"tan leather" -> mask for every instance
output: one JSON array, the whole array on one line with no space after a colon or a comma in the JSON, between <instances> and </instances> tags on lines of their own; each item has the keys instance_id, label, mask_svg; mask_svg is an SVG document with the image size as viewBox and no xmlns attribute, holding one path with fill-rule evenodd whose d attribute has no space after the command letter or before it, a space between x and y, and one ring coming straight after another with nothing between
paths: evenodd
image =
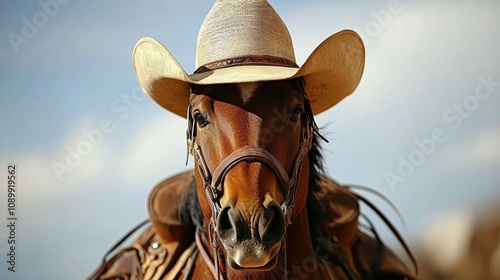
<instances>
[{"instance_id":1,"label":"tan leather","mask_svg":"<svg viewBox=\"0 0 500 280\"><path fill-rule=\"evenodd\" d=\"M359 237L358 225L359 209L359 205L356 197L346 188L341 186L333 180L323 177L321 181L321 185L324 192L322 199L323 216L324 226L327 232L336 237L343 246L349 249Z\"/></svg>"},{"instance_id":2,"label":"tan leather","mask_svg":"<svg viewBox=\"0 0 500 280\"><path fill-rule=\"evenodd\" d=\"M183 238L192 239L193 235L188 234L179 217L178 208L179 201L194 180L194 172L191 170L177 175L167 179L156 186L152 191L149 197L148 204L148 213L153 227L160 238L163 244L167 244L171 242L184 241Z\"/></svg>"},{"instance_id":3,"label":"tan leather","mask_svg":"<svg viewBox=\"0 0 500 280\"><path fill-rule=\"evenodd\" d=\"M288 59L280 57L269 56L265 55L248 55L246 56L242 56L230 58L219 60L205 64L199 67L194 73L195 74L202 73L215 70L234 66L245 65L253 65L276 66L299 68L299 66L294 62Z\"/></svg>"},{"instance_id":4,"label":"tan leather","mask_svg":"<svg viewBox=\"0 0 500 280\"><path fill-rule=\"evenodd\" d=\"M133 245L119 251L109 261L105 261L89 279L114 279L113 276L118 276L124 279L142 279L146 280L172 279L177 274L184 274L188 269L189 261L195 262L199 265L200 258L196 259L193 254L194 234L183 226L179 217L178 208L182 196L193 182L193 171L187 171L166 180L156 186L151 193L148 203L148 209L152 226L143 232L135 241ZM352 193L349 188L342 186L329 178L321 177L322 194L320 198L320 205L323 211L323 218L325 230L339 241L345 264L353 272L353 276L357 279L417 279L399 258L379 240L360 231L358 227L358 221L360 208L357 196ZM331 279L348 279L341 268L332 266L322 261L320 269L327 271L331 275ZM203 278L210 274L208 270L195 274L192 279L200 279L199 273L203 273Z\"/></svg>"},{"instance_id":5,"label":"tan leather","mask_svg":"<svg viewBox=\"0 0 500 280\"><path fill-rule=\"evenodd\" d=\"M325 190L322 198L323 214L323 218L325 229L332 235L336 237L345 248L351 248L351 256L354 260L357 269L364 279L384 279L384 277L397 276L405 277L408 279L416 279L411 273L406 265L389 249L382 243L362 232L358 229L359 209L359 202L357 197L353 194L349 188L342 186L333 180L325 177L321 180L322 189Z\"/></svg>"},{"instance_id":6,"label":"tan leather","mask_svg":"<svg viewBox=\"0 0 500 280\"><path fill-rule=\"evenodd\" d=\"M409 270L405 264L389 249L375 239L361 232L360 237L352 248L353 256L356 260L358 269L363 277L363 279L395 279L390 277L400 276L405 278L397 278L400 279L417 279Z\"/></svg>"}]
</instances>

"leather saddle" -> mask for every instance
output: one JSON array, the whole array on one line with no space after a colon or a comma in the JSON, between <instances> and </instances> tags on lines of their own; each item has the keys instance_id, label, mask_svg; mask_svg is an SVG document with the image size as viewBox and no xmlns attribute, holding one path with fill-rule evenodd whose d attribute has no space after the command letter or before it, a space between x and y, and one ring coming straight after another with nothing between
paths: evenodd
<instances>
[{"instance_id":1,"label":"leather saddle","mask_svg":"<svg viewBox=\"0 0 500 280\"><path fill-rule=\"evenodd\" d=\"M189 279L189 271L196 259L195 231L193 227L186 226L180 216L180 199L194 182L194 172L191 170L166 179L155 187L150 194L148 204L149 219L135 228L107 252L102 263L92 275L86 278L90 280L127 279L155 280L166 279L178 279L182 274L184 279ZM361 231L359 222L360 210L360 201L370 203L363 198L356 194L348 187L340 185L331 179L322 176L321 180L322 190L320 200L323 224L327 233L340 244L344 253L343 259L348 269L353 272L350 277L346 275L337 278L342 279L417 279L408 268L378 237L375 231L370 235ZM389 222L388 224L400 241L411 259L416 270L416 261L404 242ZM141 229L140 234L128 245L124 245L126 240ZM384 221L388 222L382 215Z\"/></svg>"}]
</instances>

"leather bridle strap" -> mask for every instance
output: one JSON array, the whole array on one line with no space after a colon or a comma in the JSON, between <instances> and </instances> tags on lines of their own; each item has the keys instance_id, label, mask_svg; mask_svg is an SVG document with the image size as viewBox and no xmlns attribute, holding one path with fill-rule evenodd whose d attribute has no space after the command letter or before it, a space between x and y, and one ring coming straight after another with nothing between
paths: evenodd
<instances>
[{"instance_id":1,"label":"leather bridle strap","mask_svg":"<svg viewBox=\"0 0 500 280\"><path fill-rule=\"evenodd\" d=\"M219 213L221 209L219 200L223 192L223 186L225 178L229 171L242 162L261 162L270 168L276 175L282 187L284 196L284 201L281 207L286 219L286 227L291 223L291 214L294 204L296 190L302 162L312 144L312 131L308 131L305 138L302 136L299 148L295 159L293 168L290 177L281 163L276 157L261 147L255 146L244 146L234 151L228 156L221 161L212 174L206 162L200 147L197 143L196 139L191 140L192 147L190 149L194 155L204 182L205 191L212 205L212 218L215 226ZM310 126L304 128L311 130Z\"/></svg>"},{"instance_id":2,"label":"leather bridle strap","mask_svg":"<svg viewBox=\"0 0 500 280\"><path fill-rule=\"evenodd\" d=\"M199 250L203 260L212 274L214 278L215 279L223 279L222 275L218 271L215 266L202 240L202 233L201 229L197 227L196 229L195 238L195 243Z\"/></svg>"},{"instance_id":3,"label":"leather bridle strap","mask_svg":"<svg viewBox=\"0 0 500 280\"><path fill-rule=\"evenodd\" d=\"M277 176L283 189L286 190L294 183L289 181L289 177L282 165L275 156L262 148L255 146L245 146L234 151L221 162L214 172L212 180L212 189L217 188L217 190L222 191L222 185L226 176L229 171L241 162L260 162L272 169Z\"/></svg>"}]
</instances>

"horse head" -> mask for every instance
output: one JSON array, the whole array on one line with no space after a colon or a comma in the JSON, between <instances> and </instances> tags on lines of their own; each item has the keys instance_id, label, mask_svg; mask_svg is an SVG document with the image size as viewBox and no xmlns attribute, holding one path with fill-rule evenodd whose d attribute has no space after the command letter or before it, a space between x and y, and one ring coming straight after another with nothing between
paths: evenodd
<instances>
[{"instance_id":1,"label":"horse head","mask_svg":"<svg viewBox=\"0 0 500 280\"><path fill-rule=\"evenodd\" d=\"M276 264L287 226L295 216L302 211L306 203L309 174L307 153L312 144L312 135L315 128L309 103L303 91L301 78L292 80L256 83L246 83L199 86L192 87L188 117L188 144L191 152L195 157L197 189L202 211L212 227L226 254L227 263L230 268L238 270L265 270L273 268Z\"/></svg>"}]
</instances>

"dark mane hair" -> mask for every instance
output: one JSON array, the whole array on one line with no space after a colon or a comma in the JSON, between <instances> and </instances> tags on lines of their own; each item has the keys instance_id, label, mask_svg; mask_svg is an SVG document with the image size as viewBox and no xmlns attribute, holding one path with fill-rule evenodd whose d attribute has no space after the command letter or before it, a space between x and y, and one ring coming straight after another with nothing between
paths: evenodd
<instances>
[{"instance_id":1,"label":"dark mane hair","mask_svg":"<svg viewBox=\"0 0 500 280\"><path fill-rule=\"evenodd\" d=\"M322 216L322 208L319 197L322 191L321 187L319 183L321 177L324 173L324 162L322 154L320 137L315 134L313 138L313 144L308 154L309 158L309 174L308 193L306 201L306 206L311 237L323 235L324 231L323 224L320 220ZM314 249L318 245L316 240L311 240Z\"/></svg>"},{"instance_id":2,"label":"dark mane hair","mask_svg":"<svg viewBox=\"0 0 500 280\"><path fill-rule=\"evenodd\" d=\"M313 140L313 144L308 154L309 158L309 179L308 194L306 202L306 208L308 212L308 217L311 236L316 236L323 231L320 219L322 216L322 211L319 201L319 197L321 190L319 183L320 176L324 173L324 163L321 151L321 140L318 136L314 135ZM196 227L205 228L205 220L198 200L198 196L196 186L196 181L193 179L187 192L185 192L181 198L181 202L179 205L179 215L182 222L188 231L194 233ZM314 246L316 245L316 241L312 240Z\"/></svg>"},{"instance_id":3,"label":"dark mane hair","mask_svg":"<svg viewBox=\"0 0 500 280\"><path fill-rule=\"evenodd\" d=\"M205 228L205 222L198 198L195 178L193 177L187 192L183 193L179 207L179 217L183 224L187 228L188 232L194 234L196 227L203 229Z\"/></svg>"}]
</instances>

